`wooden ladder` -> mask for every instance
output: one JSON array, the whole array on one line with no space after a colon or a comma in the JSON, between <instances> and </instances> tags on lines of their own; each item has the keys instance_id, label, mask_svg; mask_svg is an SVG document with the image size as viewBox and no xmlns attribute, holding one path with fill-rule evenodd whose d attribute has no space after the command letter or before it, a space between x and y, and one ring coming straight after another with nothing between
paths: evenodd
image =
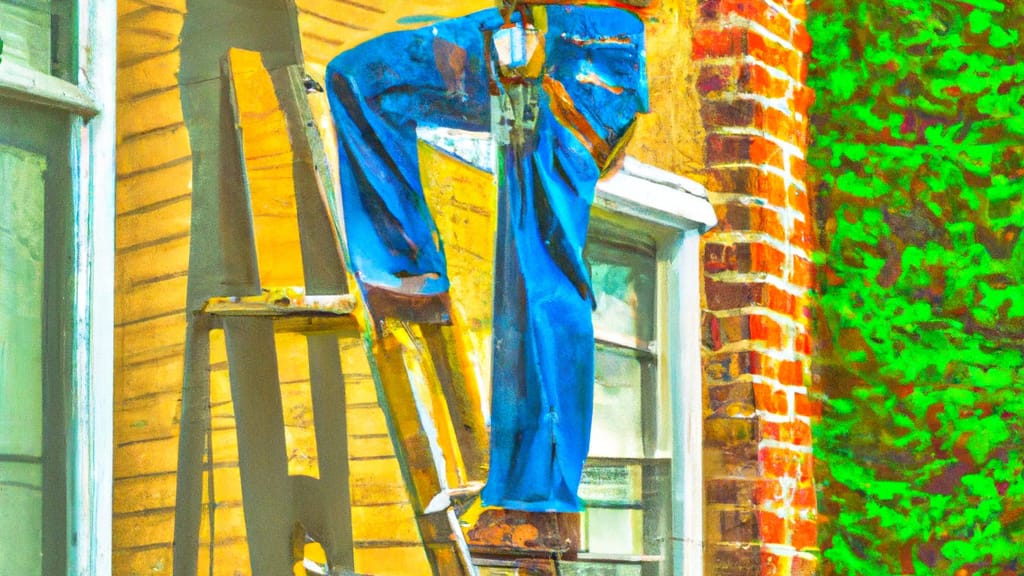
<instances>
[{"instance_id":1,"label":"wooden ladder","mask_svg":"<svg viewBox=\"0 0 1024 576\"><path fill-rule=\"evenodd\" d=\"M418 298L381 291L353 294L349 291L340 233L333 212L335 197L323 147L309 106L304 72L298 64L266 71L258 53L232 49L223 57L221 75L195 88L208 105L219 108L219 139L205 152L218 155L220 164L218 194L221 233L218 246L192 246L190 266L190 313L187 336L175 516L174 575L196 576L203 501L203 460L210 434L210 332L223 329L236 425L243 506L252 573L257 576L292 574L296 556L297 525L324 548L331 574L353 574L354 564L345 391L338 343L358 339L363 343L427 557L436 576L468 576L476 573L455 509L476 494L484 477L487 441L477 384L465 380L463 352L449 320L445 298ZM240 110L239 95L247 87L245 75L269 76L275 107L284 115L292 155L291 176L295 187L279 200L293 204L297 221L279 224L297 227L299 254L286 255L294 261L281 262L279 251L267 249L266 229L254 224L254 212L243 130L260 128ZM319 477L289 475L275 333L303 334L307 344ZM265 287L274 267L295 266L300 256L303 287L289 290ZM248 281L228 288L230 293L215 293L206 274L220 266L235 266ZM193 222L206 222L217 215L193 213Z\"/></svg>"}]
</instances>

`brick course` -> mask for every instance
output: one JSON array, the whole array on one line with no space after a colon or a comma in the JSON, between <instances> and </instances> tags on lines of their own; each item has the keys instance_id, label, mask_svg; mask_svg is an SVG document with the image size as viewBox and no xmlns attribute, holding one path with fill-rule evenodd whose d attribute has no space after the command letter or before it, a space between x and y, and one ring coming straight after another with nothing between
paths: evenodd
<instances>
[{"instance_id":1,"label":"brick course","mask_svg":"<svg viewBox=\"0 0 1024 576\"><path fill-rule=\"evenodd\" d=\"M810 197L806 186L807 111L814 94L805 84L810 38L805 27L806 3L802 0L705 0L698 5L693 56L701 64L697 84L702 100L701 116L706 134L706 171L720 225L705 238L703 261L705 300L703 324L704 359L708 402L705 439L707 529L705 547L706 573L726 576L745 575L803 576L816 573L816 515L811 424L819 409L807 396L812 346L807 303L815 275L810 256L814 246Z\"/></svg>"}]
</instances>

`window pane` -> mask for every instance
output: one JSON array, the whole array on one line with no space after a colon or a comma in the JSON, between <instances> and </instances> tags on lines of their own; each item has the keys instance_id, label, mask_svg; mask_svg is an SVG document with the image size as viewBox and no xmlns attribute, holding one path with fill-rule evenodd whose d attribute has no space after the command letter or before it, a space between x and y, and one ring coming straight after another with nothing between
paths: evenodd
<instances>
[{"instance_id":1,"label":"window pane","mask_svg":"<svg viewBox=\"0 0 1024 576\"><path fill-rule=\"evenodd\" d=\"M74 35L74 3L68 0L0 0L0 37L4 42L3 53L0 57L5 62L14 62L39 72L73 81L74 60L71 46Z\"/></svg>"},{"instance_id":2,"label":"window pane","mask_svg":"<svg viewBox=\"0 0 1024 576\"><path fill-rule=\"evenodd\" d=\"M631 509L614 509L589 507L582 513L586 537L583 548L590 553L625 555L638 555L642 553L643 544L642 511Z\"/></svg>"},{"instance_id":3,"label":"window pane","mask_svg":"<svg viewBox=\"0 0 1024 576\"><path fill-rule=\"evenodd\" d=\"M588 505L605 506L639 506L642 496L642 470L640 464L631 464L615 465L595 463L591 461L585 466L579 490L579 495Z\"/></svg>"},{"instance_id":4,"label":"window pane","mask_svg":"<svg viewBox=\"0 0 1024 576\"><path fill-rule=\"evenodd\" d=\"M603 240L607 235L598 230L587 246L587 257L590 264L591 277L597 306L593 316L595 329L647 342L654 340L655 284L656 262L653 250L641 240L634 240L631 245Z\"/></svg>"},{"instance_id":5,"label":"window pane","mask_svg":"<svg viewBox=\"0 0 1024 576\"><path fill-rule=\"evenodd\" d=\"M6 550L0 556L0 574L38 574L42 571L41 557L43 409L42 345L43 341L43 241L46 157L0 144L0 202L5 208L0 211L0 512L0 541Z\"/></svg>"},{"instance_id":6,"label":"window pane","mask_svg":"<svg viewBox=\"0 0 1024 576\"><path fill-rule=\"evenodd\" d=\"M643 392L646 382L653 383L655 368L654 359L642 357L632 351L598 345L595 351L595 375L594 408L590 450L590 456L639 458L644 456L643 411Z\"/></svg>"}]
</instances>

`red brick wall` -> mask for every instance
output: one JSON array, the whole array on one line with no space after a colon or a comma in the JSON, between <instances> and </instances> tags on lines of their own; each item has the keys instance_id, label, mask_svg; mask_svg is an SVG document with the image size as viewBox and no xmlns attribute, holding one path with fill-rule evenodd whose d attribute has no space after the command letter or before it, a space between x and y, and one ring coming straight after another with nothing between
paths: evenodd
<instances>
[{"instance_id":1,"label":"red brick wall","mask_svg":"<svg viewBox=\"0 0 1024 576\"><path fill-rule=\"evenodd\" d=\"M706 134L706 166L720 225L706 237L704 253L704 355L708 404L705 411L706 573L720 575L802 575L816 572L816 512L810 420L813 408L807 397L810 351L808 293L814 279L811 258L814 226L806 184L807 111L814 95L805 84L809 39L805 26L805 0L708 0L699 4L693 52L701 70L698 85Z\"/></svg>"}]
</instances>

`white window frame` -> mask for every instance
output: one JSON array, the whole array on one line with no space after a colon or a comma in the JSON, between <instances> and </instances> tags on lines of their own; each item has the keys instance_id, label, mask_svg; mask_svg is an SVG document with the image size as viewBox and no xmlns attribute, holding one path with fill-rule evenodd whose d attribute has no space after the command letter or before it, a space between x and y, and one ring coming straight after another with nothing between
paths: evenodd
<instances>
[{"instance_id":1,"label":"white window frame","mask_svg":"<svg viewBox=\"0 0 1024 576\"><path fill-rule=\"evenodd\" d=\"M111 574L111 524L112 512L114 292L116 44L117 0L78 0L77 5L77 44L78 56L77 83L71 83L0 58L0 105L5 100L28 102L71 114L71 174L73 206L74 298L72 327L75 339L72 351L67 429L67 574L77 576L105 576Z\"/></svg>"},{"instance_id":2,"label":"white window frame","mask_svg":"<svg viewBox=\"0 0 1024 576\"><path fill-rule=\"evenodd\" d=\"M621 170L611 177L598 183L591 217L640 231L654 237L657 250L657 343L659 397L668 399L668 434L659 434L658 455L671 455L672 465L671 477L673 574L687 576L703 575L703 411L700 345L700 235L718 223L704 187L696 181L644 164L628 156Z\"/></svg>"}]
</instances>

